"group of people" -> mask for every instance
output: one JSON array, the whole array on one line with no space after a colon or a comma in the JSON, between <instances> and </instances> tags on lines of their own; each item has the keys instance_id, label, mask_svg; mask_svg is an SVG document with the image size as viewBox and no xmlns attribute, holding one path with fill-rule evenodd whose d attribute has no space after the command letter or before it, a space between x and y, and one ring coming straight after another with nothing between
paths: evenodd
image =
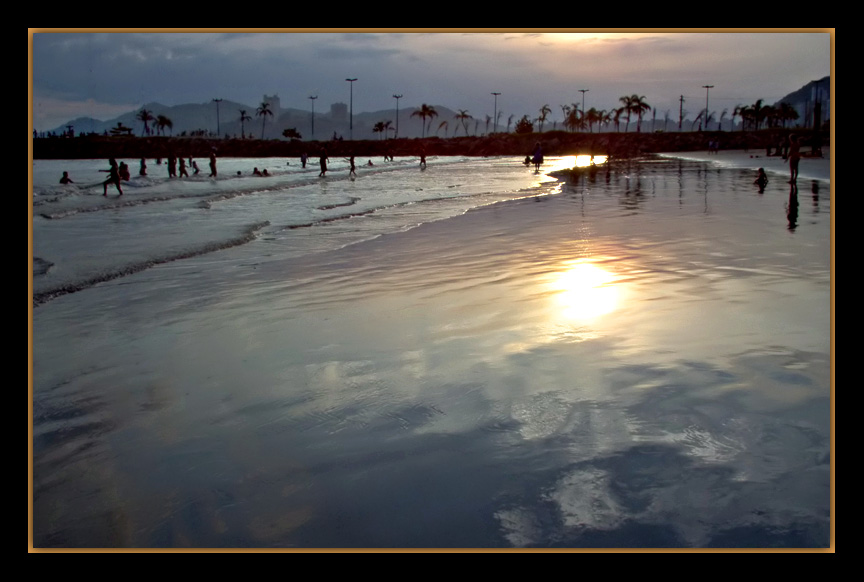
<instances>
[{"instance_id":1,"label":"group of people","mask_svg":"<svg viewBox=\"0 0 864 582\"><path fill-rule=\"evenodd\" d=\"M535 172L539 172L539 167L543 164L544 160L542 149L540 142L537 142L532 153L527 155L523 161L523 165L529 166L533 164L535 168Z\"/></svg>"},{"instance_id":2,"label":"group of people","mask_svg":"<svg viewBox=\"0 0 864 582\"><path fill-rule=\"evenodd\" d=\"M794 184L798 182L798 166L801 161L801 139L793 133L789 137L785 157L789 162L789 183ZM765 168L759 168L757 176L753 183L759 186L759 192L763 191L768 183L768 177L765 173ZM782 148L777 147L778 151Z\"/></svg>"},{"instance_id":3,"label":"group of people","mask_svg":"<svg viewBox=\"0 0 864 582\"><path fill-rule=\"evenodd\" d=\"M801 143L799 136L791 133L786 146L785 157L788 161L790 170L790 177L789 184L796 184L799 172L799 164L802 156L800 151ZM753 183L759 187L760 193L763 192L768 182L768 178L764 168L758 168L757 178ZM778 152L783 148L778 147Z\"/></svg>"}]
</instances>

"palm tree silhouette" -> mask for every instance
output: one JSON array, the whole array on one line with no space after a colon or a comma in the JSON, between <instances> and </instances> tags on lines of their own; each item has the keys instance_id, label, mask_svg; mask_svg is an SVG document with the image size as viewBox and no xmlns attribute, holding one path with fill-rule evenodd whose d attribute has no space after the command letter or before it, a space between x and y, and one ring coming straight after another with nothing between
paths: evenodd
<instances>
[{"instance_id":1,"label":"palm tree silhouette","mask_svg":"<svg viewBox=\"0 0 864 582\"><path fill-rule=\"evenodd\" d=\"M412 112L411 117L417 116L421 118L423 126L421 132L421 137L425 137L426 121L427 117L431 119L438 116L437 111L432 107L424 103L421 106L421 108Z\"/></svg>"},{"instance_id":2,"label":"palm tree silhouette","mask_svg":"<svg viewBox=\"0 0 864 582\"><path fill-rule=\"evenodd\" d=\"M150 135L150 129L148 123L155 120L152 114L152 112L144 108L142 108L136 115L136 119L137 119L143 122L143 131L142 135Z\"/></svg>"},{"instance_id":3,"label":"palm tree silhouette","mask_svg":"<svg viewBox=\"0 0 864 582\"><path fill-rule=\"evenodd\" d=\"M460 120L461 123L465 132L466 137L468 136L467 125L468 119L474 119L466 110L459 109L457 114L453 118ZM455 130L454 135L455 137Z\"/></svg>"},{"instance_id":4,"label":"palm tree silhouette","mask_svg":"<svg viewBox=\"0 0 864 582\"><path fill-rule=\"evenodd\" d=\"M245 140L245 121L248 121L252 119L251 116L247 115L246 110L239 109L240 114L241 130L241 137Z\"/></svg>"},{"instance_id":5,"label":"palm tree silhouette","mask_svg":"<svg viewBox=\"0 0 864 582\"><path fill-rule=\"evenodd\" d=\"M164 115L159 114L156 118L156 124L159 129L160 134L164 135L164 130L166 127L172 130L173 135L173 124L172 120Z\"/></svg>"},{"instance_id":6,"label":"palm tree silhouette","mask_svg":"<svg viewBox=\"0 0 864 582\"><path fill-rule=\"evenodd\" d=\"M542 133L543 129L543 125L546 120L548 115L552 111L548 104L544 104L539 111L540 114L538 118L539 126L539 132Z\"/></svg>"},{"instance_id":7,"label":"palm tree silhouette","mask_svg":"<svg viewBox=\"0 0 864 582\"><path fill-rule=\"evenodd\" d=\"M448 121L444 120L439 125L437 130L436 131L436 136L438 133L443 128L445 131L445 138L447 137L447 133L449 126L449 125Z\"/></svg>"},{"instance_id":8,"label":"palm tree silhouette","mask_svg":"<svg viewBox=\"0 0 864 582\"><path fill-rule=\"evenodd\" d=\"M261 139L264 139L264 131L266 120L266 116L272 116L273 114L269 107L269 103L264 102L263 101L256 111L256 116L262 117L262 130Z\"/></svg>"},{"instance_id":9,"label":"palm tree silhouette","mask_svg":"<svg viewBox=\"0 0 864 582\"><path fill-rule=\"evenodd\" d=\"M651 107L646 101L644 96L639 96L634 94L629 97L628 125L629 123L629 112L635 112L637 116L637 132L641 132L641 123L643 116Z\"/></svg>"}]
</instances>

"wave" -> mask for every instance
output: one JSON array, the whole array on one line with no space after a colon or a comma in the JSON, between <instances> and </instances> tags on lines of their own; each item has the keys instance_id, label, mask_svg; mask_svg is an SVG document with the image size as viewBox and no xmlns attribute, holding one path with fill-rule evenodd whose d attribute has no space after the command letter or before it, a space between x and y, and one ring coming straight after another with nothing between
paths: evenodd
<instances>
[{"instance_id":1,"label":"wave","mask_svg":"<svg viewBox=\"0 0 864 582\"><path fill-rule=\"evenodd\" d=\"M245 232L238 237L204 245L200 247L180 252L125 265L114 270L106 271L95 276L41 291L33 294L33 306L36 307L61 296L80 291L98 284L140 272L158 265L202 255L248 243L255 239L257 232L271 224L266 222L250 225ZM39 259L42 264L47 264L44 273L52 266L50 262ZM34 258L34 272L36 267Z\"/></svg>"}]
</instances>

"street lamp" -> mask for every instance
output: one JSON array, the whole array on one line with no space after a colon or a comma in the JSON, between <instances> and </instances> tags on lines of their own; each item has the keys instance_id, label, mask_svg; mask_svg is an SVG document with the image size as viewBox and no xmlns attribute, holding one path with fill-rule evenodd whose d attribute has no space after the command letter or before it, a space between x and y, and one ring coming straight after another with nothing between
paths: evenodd
<instances>
[{"instance_id":1,"label":"street lamp","mask_svg":"<svg viewBox=\"0 0 864 582\"><path fill-rule=\"evenodd\" d=\"M585 119L585 93L589 91L589 89L579 89L581 90L577 90L582 93L582 116L583 122Z\"/></svg>"},{"instance_id":2,"label":"street lamp","mask_svg":"<svg viewBox=\"0 0 864 582\"><path fill-rule=\"evenodd\" d=\"M313 140L314 138L314 103L317 98L317 94L316 96L308 96L311 101L312 108L311 115L311 136Z\"/></svg>"},{"instance_id":3,"label":"street lamp","mask_svg":"<svg viewBox=\"0 0 864 582\"><path fill-rule=\"evenodd\" d=\"M403 95L401 94L394 94L393 96L396 100L396 133L395 138L398 138L399 124L399 99L403 97Z\"/></svg>"},{"instance_id":4,"label":"street lamp","mask_svg":"<svg viewBox=\"0 0 864 582\"><path fill-rule=\"evenodd\" d=\"M493 122L493 133L497 133L497 97L502 93L498 92L493 92L491 93L494 97Z\"/></svg>"},{"instance_id":5,"label":"street lamp","mask_svg":"<svg viewBox=\"0 0 864 582\"><path fill-rule=\"evenodd\" d=\"M350 83L350 98L349 105L350 109L349 118L349 139L353 140L353 82L357 80L356 78L346 78L346 81Z\"/></svg>"},{"instance_id":6,"label":"street lamp","mask_svg":"<svg viewBox=\"0 0 864 582\"><path fill-rule=\"evenodd\" d=\"M215 98L211 101L214 101L216 103L217 113L217 139L221 134L220 124L219 117L219 104L223 99L219 98Z\"/></svg>"},{"instance_id":7,"label":"street lamp","mask_svg":"<svg viewBox=\"0 0 864 582\"><path fill-rule=\"evenodd\" d=\"M715 87L712 85L706 85L702 88L706 88L706 97L705 120L705 130L708 131L708 118L709 114L708 101L710 88Z\"/></svg>"}]
</instances>

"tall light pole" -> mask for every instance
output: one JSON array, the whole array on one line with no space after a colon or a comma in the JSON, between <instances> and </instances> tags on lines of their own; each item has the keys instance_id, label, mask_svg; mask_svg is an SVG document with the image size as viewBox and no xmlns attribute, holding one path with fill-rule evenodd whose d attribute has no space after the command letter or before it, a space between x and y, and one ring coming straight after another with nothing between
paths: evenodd
<instances>
[{"instance_id":1,"label":"tall light pole","mask_svg":"<svg viewBox=\"0 0 864 582\"><path fill-rule=\"evenodd\" d=\"M311 136L314 140L314 103L317 98L317 95L313 96L308 96L311 101L312 108L311 115Z\"/></svg>"},{"instance_id":2,"label":"tall light pole","mask_svg":"<svg viewBox=\"0 0 864 582\"><path fill-rule=\"evenodd\" d=\"M357 80L356 78L346 78L346 81L350 83L349 120L349 139L353 140L353 82Z\"/></svg>"},{"instance_id":3,"label":"tall light pole","mask_svg":"<svg viewBox=\"0 0 864 582\"><path fill-rule=\"evenodd\" d=\"M498 92L493 92L491 93L494 97L493 122L493 133L497 133L497 97L502 93Z\"/></svg>"},{"instance_id":4,"label":"tall light pole","mask_svg":"<svg viewBox=\"0 0 864 582\"><path fill-rule=\"evenodd\" d=\"M214 101L216 103L217 113L217 138L222 135L221 134L219 115L219 104L223 99L219 98L215 98L211 101Z\"/></svg>"},{"instance_id":5,"label":"tall light pole","mask_svg":"<svg viewBox=\"0 0 864 582\"><path fill-rule=\"evenodd\" d=\"M585 93L589 91L591 89L579 89L581 90L577 90L582 93L582 118L584 122L585 116Z\"/></svg>"},{"instance_id":6,"label":"tall light pole","mask_svg":"<svg viewBox=\"0 0 864 582\"><path fill-rule=\"evenodd\" d=\"M705 121L705 129L707 132L708 128L708 120L709 112L708 103L710 87L711 88L715 87L712 85L706 85L702 87L707 89L706 90L706 98Z\"/></svg>"},{"instance_id":7,"label":"tall light pole","mask_svg":"<svg viewBox=\"0 0 864 582\"><path fill-rule=\"evenodd\" d=\"M394 94L393 96L396 100L396 133L395 138L398 138L399 124L399 99L403 97L403 95L401 94Z\"/></svg>"}]
</instances>

